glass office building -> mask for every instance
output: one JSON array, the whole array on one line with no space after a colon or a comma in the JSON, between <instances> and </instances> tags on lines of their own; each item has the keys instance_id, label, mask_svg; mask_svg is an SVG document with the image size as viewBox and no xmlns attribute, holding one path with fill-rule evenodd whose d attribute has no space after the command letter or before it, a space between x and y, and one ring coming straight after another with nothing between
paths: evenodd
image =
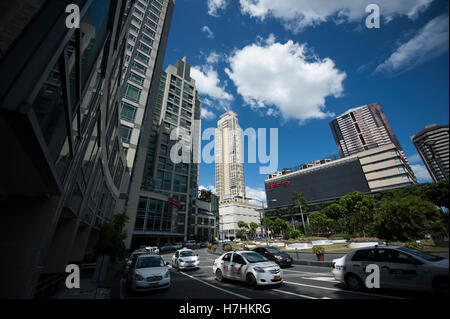
<instances>
[{"instance_id":1,"label":"glass office building","mask_svg":"<svg viewBox=\"0 0 450 319\"><path fill-rule=\"evenodd\" d=\"M148 244L157 245L167 242L181 241L196 235L197 211L196 203L198 184L198 154L200 139L201 102L195 87L195 80L190 77L190 68L184 57L174 65L169 65L162 75L154 105L153 119L148 131L143 133L148 137L141 178L141 182L138 188L131 188L129 196L129 203L136 200L135 205L129 204L127 213L130 217L135 215L133 227L131 247ZM171 151L177 144L186 147L185 158L177 164L172 161Z\"/></svg>"},{"instance_id":2,"label":"glass office building","mask_svg":"<svg viewBox=\"0 0 450 319\"><path fill-rule=\"evenodd\" d=\"M65 278L65 266L70 263L81 263L86 253L94 248L99 235L99 226L110 221L117 208L127 172L126 159L121 140L119 114L120 99L123 80L123 62L127 44L125 38L131 17L129 13L134 0L88 0L34 1L18 0L3 2L0 7L0 30L10 30L0 34L0 71L2 78L0 85L0 128L2 150L0 180L0 209L2 216L0 236L2 265L0 271L0 298L29 298L47 295ZM81 14L80 28L67 28L65 7L70 4L78 4Z\"/></svg>"}]
</instances>

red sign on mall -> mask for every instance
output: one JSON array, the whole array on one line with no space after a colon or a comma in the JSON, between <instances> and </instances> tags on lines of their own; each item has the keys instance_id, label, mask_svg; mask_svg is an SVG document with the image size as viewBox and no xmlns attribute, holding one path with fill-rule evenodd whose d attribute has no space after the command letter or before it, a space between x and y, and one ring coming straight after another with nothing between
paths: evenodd
<instances>
[{"instance_id":1,"label":"red sign on mall","mask_svg":"<svg viewBox=\"0 0 450 319\"><path fill-rule=\"evenodd\" d=\"M271 191L275 188L283 186L288 186L290 184L290 180L288 179L283 179L285 180L281 180L275 183L273 183L266 185L266 189L267 191Z\"/></svg>"}]
</instances>

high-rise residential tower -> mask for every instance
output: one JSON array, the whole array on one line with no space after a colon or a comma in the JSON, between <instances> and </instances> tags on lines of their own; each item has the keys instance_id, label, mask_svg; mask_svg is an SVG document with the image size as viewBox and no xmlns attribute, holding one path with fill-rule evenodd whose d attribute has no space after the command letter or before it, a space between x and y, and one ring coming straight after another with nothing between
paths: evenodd
<instances>
[{"instance_id":1,"label":"high-rise residential tower","mask_svg":"<svg viewBox=\"0 0 450 319\"><path fill-rule=\"evenodd\" d=\"M449 180L449 125L439 125L433 124L424 127L422 131L410 138L414 144L427 168L428 171L435 182L442 180Z\"/></svg>"},{"instance_id":2,"label":"high-rise residential tower","mask_svg":"<svg viewBox=\"0 0 450 319\"><path fill-rule=\"evenodd\" d=\"M0 127L2 155L0 159L0 208L2 219L0 226L0 258L3 262L0 267L0 298L36 298L49 297L66 278L65 268L67 264L83 262L86 251L94 251L99 235L99 226L109 222L117 211L126 174L125 156L120 142L118 109L122 80L122 63L126 44L125 37L130 20L129 10L133 2L129 0L102 0L32 1L19 0L0 2ZM81 13L80 28L67 28L65 7L70 4L78 5Z\"/></svg>"},{"instance_id":3,"label":"high-rise residential tower","mask_svg":"<svg viewBox=\"0 0 450 319\"><path fill-rule=\"evenodd\" d=\"M341 157L345 157L366 150L388 144L393 143L402 154L404 156L401 146L392 129L379 103L374 103L350 109L329 123L338 149Z\"/></svg>"},{"instance_id":4,"label":"high-rise residential tower","mask_svg":"<svg viewBox=\"0 0 450 319\"><path fill-rule=\"evenodd\" d=\"M153 82L156 89L159 85L159 78L162 71L162 67L170 26L174 3L174 0L137 0L131 10L132 16L127 41L124 65L124 77L126 84L123 93L120 112L122 141L127 157L127 165L132 171L134 163L144 119L146 112L150 114L146 118L151 122L151 110L147 111L147 107L151 107L150 102L150 92Z\"/></svg>"},{"instance_id":5,"label":"high-rise residential tower","mask_svg":"<svg viewBox=\"0 0 450 319\"><path fill-rule=\"evenodd\" d=\"M126 213L130 218L127 246L132 247L147 244L159 245L165 242L182 241L195 235L195 225L197 221L197 208L196 203L198 184L198 160L201 112L201 104L195 85L195 80L190 77L190 67L185 57L173 65L169 65L161 77L156 98L151 102L154 107L152 121L144 129L142 135L146 137L146 142L142 137L138 149L138 153L134 169Z\"/></svg>"},{"instance_id":6,"label":"high-rise residential tower","mask_svg":"<svg viewBox=\"0 0 450 319\"><path fill-rule=\"evenodd\" d=\"M219 197L219 202L222 203L225 201L236 201L245 200L245 185L243 161L243 150L242 131L238 123L237 114L231 110L222 115L217 123L215 142L215 170L216 192Z\"/></svg>"}]
</instances>

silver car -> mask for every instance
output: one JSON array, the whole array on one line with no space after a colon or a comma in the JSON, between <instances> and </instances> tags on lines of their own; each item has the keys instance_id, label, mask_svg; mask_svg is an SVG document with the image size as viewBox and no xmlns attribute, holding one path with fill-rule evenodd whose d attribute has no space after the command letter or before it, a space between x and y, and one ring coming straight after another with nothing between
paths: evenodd
<instances>
[{"instance_id":1,"label":"silver car","mask_svg":"<svg viewBox=\"0 0 450 319\"><path fill-rule=\"evenodd\" d=\"M444 295L448 295L449 272L449 266L448 259L421 252L417 250L396 246L376 246L359 249L351 252L340 258L333 260L333 268L332 272L337 280L347 284L352 290L360 290L364 288L367 276L366 267L371 264L376 264L379 268L379 278L380 288L414 290L432 292Z\"/></svg>"},{"instance_id":2,"label":"silver car","mask_svg":"<svg viewBox=\"0 0 450 319\"><path fill-rule=\"evenodd\" d=\"M130 290L134 292L137 291L142 291L164 289L168 289L170 286L170 274L167 265L159 254L151 253L147 253L149 254L135 255L129 266L129 271L127 275L127 283Z\"/></svg>"}]
</instances>

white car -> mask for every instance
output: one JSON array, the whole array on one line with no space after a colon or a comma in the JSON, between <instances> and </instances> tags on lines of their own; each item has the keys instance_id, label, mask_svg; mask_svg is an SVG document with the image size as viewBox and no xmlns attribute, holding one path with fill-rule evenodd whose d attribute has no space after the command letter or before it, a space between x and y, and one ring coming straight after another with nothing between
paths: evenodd
<instances>
[{"instance_id":1,"label":"white car","mask_svg":"<svg viewBox=\"0 0 450 319\"><path fill-rule=\"evenodd\" d=\"M199 262L198 255L193 251L189 249L181 249L176 251L172 257L172 267L176 268L177 270L186 269L199 269Z\"/></svg>"},{"instance_id":2,"label":"white car","mask_svg":"<svg viewBox=\"0 0 450 319\"><path fill-rule=\"evenodd\" d=\"M160 251L158 247L154 246L146 246L145 248L148 252L152 252L158 254L160 253Z\"/></svg>"},{"instance_id":3,"label":"white car","mask_svg":"<svg viewBox=\"0 0 450 319\"><path fill-rule=\"evenodd\" d=\"M254 288L259 285L274 285L283 283L283 272L279 266L258 253L251 251L241 251L237 252L229 252L224 254L215 260L213 264L213 272L218 281L223 281L223 278L247 282L250 287Z\"/></svg>"},{"instance_id":4,"label":"white car","mask_svg":"<svg viewBox=\"0 0 450 319\"><path fill-rule=\"evenodd\" d=\"M135 251L130 255L130 257L125 259L125 272L127 273L129 270L129 266L130 266L133 259L136 256L147 254L150 253L146 250L142 249L139 249Z\"/></svg>"},{"instance_id":5,"label":"white car","mask_svg":"<svg viewBox=\"0 0 450 319\"><path fill-rule=\"evenodd\" d=\"M160 255L153 253L149 253L147 254L135 255L131 261L127 278L127 284L131 291L142 291L164 289L168 289L170 286L170 274L167 267L168 263L164 263L164 261Z\"/></svg>"},{"instance_id":6,"label":"white car","mask_svg":"<svg viewBox=\"0 0 450 319\"><path fill-rule=\"evenodd\" d=\"M333 268L332 272L336 280L345 283L353 290L362 290L365 286L365 281L368 274L365 271L367 266L371 264L375 264L379 266L380 274L380 288L413 290L417 290L431 292L448 295L449 271L449 265L448 260L441 257L428 254L412 249L396 246L375 246L359 249L351 252L340 258L333 260Z\"/></svg>"}]
</instances>

